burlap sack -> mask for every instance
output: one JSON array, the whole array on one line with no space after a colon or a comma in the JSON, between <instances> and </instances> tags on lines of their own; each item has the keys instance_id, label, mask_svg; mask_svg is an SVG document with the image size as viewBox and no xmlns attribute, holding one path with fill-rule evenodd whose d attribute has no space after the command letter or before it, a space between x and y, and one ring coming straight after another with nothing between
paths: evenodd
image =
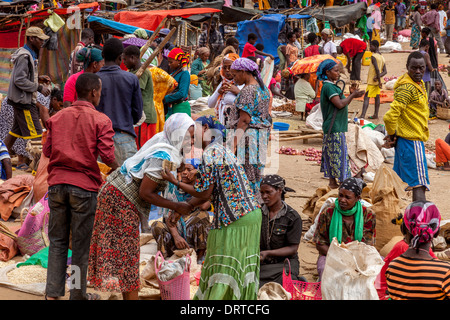
<instances>
[{"instance_id":1,"label":"burlap sack","mask_svg":"<svg viewBox=\"0 0 450 320\"><path fill-rule=\"evenodd\" d=\"M321 206L326 199L322 201L322 204L318 205L317 202L320 199L325 195L331 191L331 190L328 185L324 187L319 187L316 191L314 195L308 199L304 206L302 211L305 215L309 216L312 221L314 221L314 219L321 207Z\"/></svg>"},{"instance_id":2,"label":"burlap sack","mask_svg":"<svg viewBox=\"0 0 450 320\"><path fill-rule=\"evenodd\" d=\"M290 293L283 288L279 283L272 282L268 282L261 287L258 292L257 299L258 300L290 300L292 297L291 293Z\"/></svg>"},{"instance_id":3,"label":"burlap sack","mask_svg":"<svg viewBox=\"0 0 450 320\"><path fill-rule=\"evenodd\" d=\"M398 216L399 213L403 213L407 205L405 201L406 195L405 189L407 186L392 169L385 164L383 164L376 173L370 194L372 201L372 208L376 215L376 240L375 247L379 250L395 236L402 236L399 226L392 224L391 220Z\"/></svg>"}]
</instances>

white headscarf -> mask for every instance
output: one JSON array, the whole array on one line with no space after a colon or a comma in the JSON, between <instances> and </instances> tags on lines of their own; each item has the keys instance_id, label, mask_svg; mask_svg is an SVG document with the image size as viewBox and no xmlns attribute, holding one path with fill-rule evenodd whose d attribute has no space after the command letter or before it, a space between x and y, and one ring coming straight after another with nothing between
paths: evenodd
<instances>
[{"instance_id":1,"label":"white headscarf","mask_svg":"<svg viewBox=\"0 0 450 320\"><path fill-rule=\"evenodd\" d=\"M147 141L136 154L125 161L120 169L120 172L125 175L125 178L128 183L132 181L132 177L142 179L145 173L161 179L161 175L160 174L162 169L159 165L158 167L151 166L149 159L159 152L164 152L169 155L169 160L175 164L177 168L181 165L183 158L181 152L184 138L189 128L195 125L195 123L191 117L184 113L174 113L165 122L163 131L157 134Z\"/></svg>"}]
</instances>

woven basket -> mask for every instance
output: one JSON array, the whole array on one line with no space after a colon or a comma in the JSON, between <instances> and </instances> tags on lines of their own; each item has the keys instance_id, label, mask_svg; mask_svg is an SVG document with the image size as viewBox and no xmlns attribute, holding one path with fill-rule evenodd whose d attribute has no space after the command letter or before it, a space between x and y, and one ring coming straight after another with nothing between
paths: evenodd
<instances>
[{"instance_id":1,"label":"woven basket","mask_svg":"<svg viewBox=\"0 0 450 320\"><path fill-rule=\"evenodd\" d=\"M436 116L437 114L437 118L445 120L449 120L450 118L450 108L447 108L437 107L437 111Z\"/></svg>"}]
</instances>

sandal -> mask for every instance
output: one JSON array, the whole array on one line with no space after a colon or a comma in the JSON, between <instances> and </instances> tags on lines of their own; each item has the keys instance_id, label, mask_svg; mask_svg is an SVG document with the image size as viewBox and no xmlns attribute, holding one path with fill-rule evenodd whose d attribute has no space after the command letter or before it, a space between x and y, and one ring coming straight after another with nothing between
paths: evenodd
<instances>
[{"instance_id":1,"label":"sandal","mask_svg":"<svg viewBox=\"0 0 450 320\"><path fill-rule=\"evenodd\" d=\"M87 293L87 300L101 300L101 298L99 294L95 293Z\"/></svg>"},{"instance_id":2,"label":"sandal","mask_svg":"<svg viewBox=\"0 0 450 320\"><path fill-rule=\"evenodd\" d=\"M15 168L18 170L23 170L25 171L29 169L29 166L27 164L23 163L19 165Z\"/></svg>"},{"instance_id":3,"label":"sandal","mask_svg":"<svg viewBox=\"0 0 450 320\"><path fill-rule=\"evenodd\" d=\"M369 119L378 119L378 117L370 116L369 115Z\"/></svg>"}]
</instances>

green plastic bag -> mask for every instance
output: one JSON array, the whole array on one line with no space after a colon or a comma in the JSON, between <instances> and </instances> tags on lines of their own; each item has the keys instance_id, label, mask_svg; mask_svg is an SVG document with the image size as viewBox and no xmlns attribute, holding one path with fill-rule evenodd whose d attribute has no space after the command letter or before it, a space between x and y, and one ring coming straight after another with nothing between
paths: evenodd
<instances>
[{"instance_id":1,"label":"green plastic bag","mask_svg":"<svg viewBox=\"0 0 450 320\"><path fill-rule=\"evenodd\" d=\"M49 247L46 247L34 254L28 259L24 262L20 263L17 264L17 268L18 267L29 265L40 265L44 268L48 268L48 255ZM69 248L68 255L68 259L72 257L72 252Z\"/></svg>"}]
</instances>

